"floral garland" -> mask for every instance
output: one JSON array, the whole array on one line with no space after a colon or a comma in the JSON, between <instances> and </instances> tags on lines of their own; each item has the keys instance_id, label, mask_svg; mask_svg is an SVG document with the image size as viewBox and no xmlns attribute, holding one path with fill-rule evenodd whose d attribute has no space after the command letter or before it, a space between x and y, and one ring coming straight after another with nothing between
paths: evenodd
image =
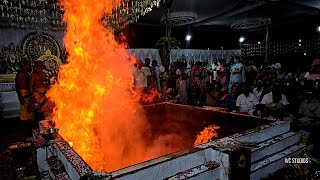
<instances>
[{"instance_id":1,"label":"floral garland","mask_svg":"<svg viewBox=\"0 0 320 180\"><path fill-rule=\"evenodd\" d=\"M60 31L65 29L65 24L62 20L63 13L59 5L53 1L45 0L2 0L0 3L0 27L10 27L28 29L36 29L47 30Z\"/></svg>"},{"instance_id":2,"label":"floral garland","mask_svg":"<svg viewBox=\"0 0 320 180\"><path fill-rule=\"evenodd\" d=\"M63 13L62 9L58 4L53 1L45 0L23 0L19 1L9 0L0 1L0 27L10 27L28 29L50 30L54 31L58 31L65 30L66 26L66 23L62 21ZM112 13L108 15L104 15L102 19L102 23L106 26L112 27L116 30L122 29L130 23L137 22L140 17L145 15L153 10L154 7L159 8L160 6L161 0L123 0L121 4L115 8Z\"/></svg>"},{"instance_id":3,"label":"floral garland","mask_svg":"<svg viewBox=\"0 0 320 180\"><path fill-rule=\"evenodd\" d=\"M14 45L12 42L8 47L0 48L0 57L1 67L0 74L4 73L9 74L11 74L17 72L19 69L19 65L20 61L24 58L24 56L21 51L19 47Z\"/></svg>"},{"instance_id":4,"label":"floral garland","mask_svg":"<svg viewBox=\"0 0 320 180\"><path fill-rule=\"evenodd\" d=\"M159 8L161 0L124 0L120 5L115 8L114 9L110 15L104 15L102 19L102 23L106 26L112 27L116 30L120 30L126 27L128 24L133 23L138 21L141 16L145 16L145 15L153 10L153 8Z\"/></svg>"}]
</instances>

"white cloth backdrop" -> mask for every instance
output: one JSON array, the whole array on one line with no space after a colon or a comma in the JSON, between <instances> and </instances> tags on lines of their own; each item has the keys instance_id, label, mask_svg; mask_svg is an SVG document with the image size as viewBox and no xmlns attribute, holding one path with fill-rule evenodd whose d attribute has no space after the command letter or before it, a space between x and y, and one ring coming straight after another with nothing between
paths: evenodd
<instances>
[{"instance_id":1,"label":"white cloth backdrop","mask_svg":"<svg viewBox=\"0 0 320 180\"><path fill-rule=\"evenodd\" d=\"M173 49L175 50L171 50L170 57L171 62L175 61L183 55L184 55L187 60L188 61L192 59L196 62L197 61L204 61L205 59L209 59L208 60L211 65L212 63L216 58L220 58L227 59L227 63L230 56L240 56L241 54L241 50L208 50L188 49ZM146 58L150 58L152 62L152 60L157 60L159 65L161 65L160 55L159 57L158 49L127 49L127 52L132 55L136 57L136 59L141 59L143 62Z\"/></svg>"},{"instance_id":2,"label":"white cloth backdrop","mask_svg":"<svg viewBox=\"0 0 320 180\"><path fill-rule=\"evenodd\" d=\"M159 57L158 49L127 49L128 54L134 55L137 60L141 59L144 63L144 61L146 58L150 58L151 62L153 60L157 60L159 64L161 64L160 55Z\"/></svg>"}]
</instances>

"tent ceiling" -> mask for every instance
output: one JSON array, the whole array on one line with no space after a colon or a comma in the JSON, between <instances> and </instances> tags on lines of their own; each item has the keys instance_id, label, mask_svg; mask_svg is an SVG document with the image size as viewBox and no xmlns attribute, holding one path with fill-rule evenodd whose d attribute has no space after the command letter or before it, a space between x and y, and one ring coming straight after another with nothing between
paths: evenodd
<instances>
[{"instance_id":1,"label":"tent ceiling","mask_svg":"<svg viewBox=\"0 0 320 180\"><path fill-rule=\"evenodd\" d=\"M174 0L171 8L170 9L170 13L181 12L192 12L198 14L198 17L195 21L188 23L194 27L219 28L230 29L232 24L250 18L270 18L273 25L278 25L297 22L302 19L306 19L320 15L320 0L260 0L262 1L254 0L190 0ZM137 24L144 25L160 25L161 18L164 16L165 12L163 9L154 9L153 11L141 18Z\"/></svg>"},{"instance_id":2,"label":"tent ceiling","mask_svg":"<svg viewBox=\"0 0 320 180\"><path fill-rule=\"evenodd\" d=\"M320 0L174 0L169 13L173 13L171 17L174 22L178 22L179 15L182 15L186 21L191 20L190 22L179 24L183 26L191 25L195 28L200 28L224 30L231 29L232 25L238 22L244 22L248 19L271 18L271 24L275 26L307 20L313 17L320 17ZM27 1L7 0L0 1L0 27L9 27L52 30L64 30L65 25L61 20L63 13L57 4L57 0L31 0ZM161 26L161 20L165 14L164 8L154 8L151 12L140 18L136 24L152 26Z\"/></svg>"}]
</instances>

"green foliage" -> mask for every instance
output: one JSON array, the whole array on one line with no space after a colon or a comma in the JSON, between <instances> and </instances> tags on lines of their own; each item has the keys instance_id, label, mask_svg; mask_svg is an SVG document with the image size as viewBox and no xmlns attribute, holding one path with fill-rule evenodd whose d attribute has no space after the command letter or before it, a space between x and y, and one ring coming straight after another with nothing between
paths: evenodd
<instances>
[{"instance_id":1,"label":"green foliage","mask_svg":"<svg viewBox=\"0 0 320 180\"><path fill-rule=\"evenodd\" d=\"M160 38L156 44L155 47L159 50L159 54L161 59L162 64L166 69L166 71L169 67L170 63L170 53L171 49L178 48L180 46L180 42L175 38L171 37L165 37L167 36Z\"/></svg>"}]
</instances>

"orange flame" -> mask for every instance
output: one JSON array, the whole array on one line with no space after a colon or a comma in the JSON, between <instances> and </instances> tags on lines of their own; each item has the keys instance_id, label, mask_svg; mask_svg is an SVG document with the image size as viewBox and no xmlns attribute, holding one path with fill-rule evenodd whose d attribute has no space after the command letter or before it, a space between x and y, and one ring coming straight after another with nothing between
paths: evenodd
<instances>
[{"instance_id":1,"label":"orange flame","mask_svg":"<svg viewBox=\"0 0 320 180\"><path fill-rule=\"evenodd\" d=\"M141 97L140 97L143 104L149 104L154 103L162 101L161 100L162 95L155 89L151 89L148 93L141 94Z\"/></svg>"},{"instance_id":2,"label":"orange flame","mask_svg":"<svg viewBox=\"0 0 320 180\"><path fill-rule=\"evenodd\" d=\"M73 142L68 142L71 148L72 146L73 148Z\"/></svg>"},{"instance_id":3,"label":"orange flame","mask_svg":"<svg viewBox=\"0 0 320 180\"><path fill-rule=\"evenodd\" d=\"M212 139L212 138L216 138L218 137L218 133L215 131L220 128L220 126L212 125L211 125L207 127L197 135L196 141L194 143L195 146L206 143L213 140Z\"/></svg>"},{"instance_id":4,"label":"orange flame","mask_svg":"<svg viewBox=\"0 0 320 180\"><path fill-rule=\"evenodd\" d=\"M111 30L102 26L99 22L103 13L109 14L116 5L120 3L120 0L100 0L96 1L88 0L61 0L60 3L65 11L64 16L64 20L67 24L67 32L65 33L64 42L69 55L67 64L62 66L59 72L58 83L51 88L47 95L56 105L53 116L56 126L60 128L60 133L68 142L72 142L74 150L95 170L104 170L111 171L140 162L161 154L154 154L145 152L148 146L144 139L149 130L149 126L147 122L139 101L140 95L132 91L133 79L132 80L133 64L133 59L127 55L124 44L118 44ZM162 155L169 152L162 152Z\"/></svg>"}]
</instances>

